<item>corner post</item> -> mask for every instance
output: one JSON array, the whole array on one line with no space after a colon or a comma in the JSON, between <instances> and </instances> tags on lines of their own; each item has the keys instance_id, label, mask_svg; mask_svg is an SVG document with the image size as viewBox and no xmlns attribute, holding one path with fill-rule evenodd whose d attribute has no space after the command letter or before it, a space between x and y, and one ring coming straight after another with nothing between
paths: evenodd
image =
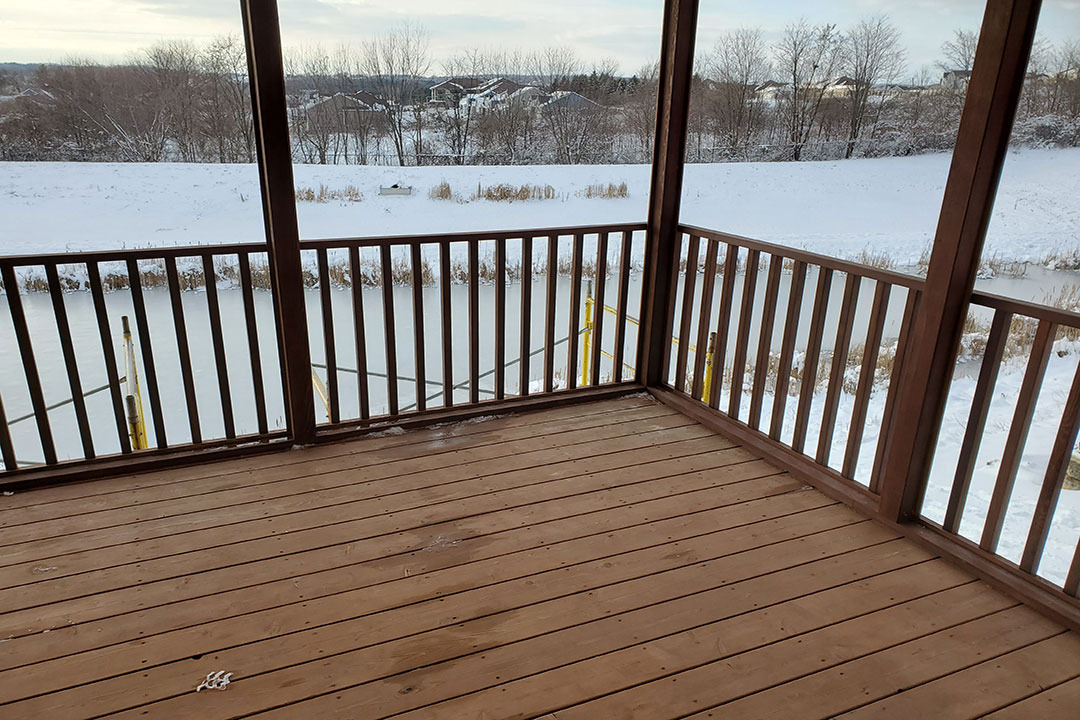
<instances>
[{"instance_id":1,"label":"corner post","mask_svg":"<svg viewBox=\"0 0 1080 720\"><path fill-rule=\"evenodd\" d=\"M658 85L658 105L646 236L645 275L646 283L638 350L637 381L647 386L659 386L664 382L665 358L670 355L671 335L669 326L674 290L672 281L676 250L687 133L698 9L698 0L665 0L662 46Z\"/></svg>"},{"instance_id":2,"label":"corner post","mask_svg":"<svg viewBox=\"0 0 1080 720\"><path fill-rule=\"evenodd\" d=\"M879 511L885 520L907 522L916 519L942 421L953 368L1017 108L1041 4L1039 0L988 0L929 264L924 295L914 329L911 353L905 365L894 424L894 435L885 466Z\"/></svg>"},{"instance_id":3,"label":"corner post","mask_svg":"<svg viewBox=\"0 0 1080 720\"><path fill-rule=\"evenodd\" d=\"M309 444L315 438L315 416L299 237L284 82L284 74L277 0L240 0L249 70L249 80L267 246L270 263L274 310L283 369L282 377L287 429L291 438L298 444Z\"/></svg>"}]
</instances>

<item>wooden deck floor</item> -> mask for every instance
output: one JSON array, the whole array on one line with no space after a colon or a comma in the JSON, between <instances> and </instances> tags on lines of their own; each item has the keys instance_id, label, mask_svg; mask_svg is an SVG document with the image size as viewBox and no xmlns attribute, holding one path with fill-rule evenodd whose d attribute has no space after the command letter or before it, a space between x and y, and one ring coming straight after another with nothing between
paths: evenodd
<instances>
[{"instance_id":1,"label":"wooden deck floor","mask_svg":"<svg viewBox=\"0 0 1080 720\"><path fill-rule=\"evenodd\" d=\"M633 397L187 469L15 494L0 501L0 718L384 718L543 718L563 720L701 718L968 718L1075 718L1080 704L1080 638L789 476L753 454L645 397ZM219 670L234 673L227 690L194 692L207 674Z\"/></svg>"}]
</instances>

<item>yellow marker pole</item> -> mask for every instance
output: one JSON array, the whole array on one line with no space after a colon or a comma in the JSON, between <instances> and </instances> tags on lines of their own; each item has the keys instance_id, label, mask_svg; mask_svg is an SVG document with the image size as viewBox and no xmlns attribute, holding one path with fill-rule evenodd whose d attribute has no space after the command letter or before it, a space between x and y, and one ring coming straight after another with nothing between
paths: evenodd
<instances>
[{"instance_id":1,"label":"yellow marker pole","mask_svg":"<svg viewBox=\"0 0 1080 720\"><path fill-rule=\"evenodd\" d=\"M331 414L329 398L327 390L321 378L319 377L314 368L311 369L313 387L323 403L326 413L328 422Z\"/></svg>"},{"instance_id":2,"label":"yellow marker pole","mask_svg":"<svg viewBox=\"0 0 1080 720\"><path fill-rule=\"evenodd\" d=\"M702 389L702 401L708 403L710 395L711 387L712 365L714 361L714 353L716 337L716 332L711 332L707 349L705 362L704 379Z\"/></svg>"},{"instance_id":3,"label":"yellow marker pole","mask_svg":"<svg viewBox=\"0 0 1080 720\"><path fill-rule=\"evenodd\" d=\"M593 321L594 301L592 297L592 285L590 283L586 293L585 306L585 321L582 365L581 386L589 385L592 335L593 327Z\"/></svg>"},{"instance_id":4,"label":"yellow marker pole","mask_svg":"<svg viewBox=\"0 0 1080 720\"><path fill-rule=\"evenodd\" d=\"M128 316L122 316L123 343L126 377L125 377L128 417L132 448L134 450L146 449L148 445L145 423L145 414L142 400L135 353L129 320Z\"/></svg>"}]
</instances>

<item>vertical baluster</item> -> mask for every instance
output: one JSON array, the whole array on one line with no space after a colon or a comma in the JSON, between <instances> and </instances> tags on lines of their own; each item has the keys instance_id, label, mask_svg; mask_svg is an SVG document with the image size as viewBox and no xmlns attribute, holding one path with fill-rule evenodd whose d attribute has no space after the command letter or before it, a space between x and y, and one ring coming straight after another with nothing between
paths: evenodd
<instances>
[{"instance_id":1,"label":"vertical baluster","mask_svg":"<svg viewBox=\"0 0 1080 720\"><path fill-rule=\"evenodd\" d=\"M957 532L965 507L978 453L984 433L993 392L1000 369L1012 319L1012 313L997 310L994 315L990 331L984 351L979 374L957 463L943 526L949 532Z\"/></svg>"},{"instance_id":2,"label":"vertical baluster","mask_svg":"<svg viewBox=\"0 0 1080 720\"><path fill-rule=\"evenodd\" d=\"M357 373L358 399L360 418L366 421L370 416L370 402L365 319L363 296L363 283L359 247L349 247L351 291L352 306L354 326L354 339Z\"/></svg>"},{"instance_id":3,"label":"vertical baluster","mask_svg":"<svg viewBox=\"0 0 1080 720\"><path fill-rule=\"evenodd\" d=\"M88 262L86 266L88 279L92 297L109 388L114 420L122 453L132 452L123 402L121 397L119 376L110 329L99 268L96 262Z\"/></svg>"},{"instance_id":4,"label":"vertical baluster","mask_svg":"<svg viewBox=\"0 0 1080 720\"><path fill-rule=\"evenodd\" d=\"M336 355L336 341L333 317L331 280L329 272L328 255L326 248L320 248L316 251L319 276L320 304L323 329L324 350L327 378L327 391L329 402L329 422L337 424L340 420L340 404L338 384L338 373Z\"/></svg>"},{"instance_id":5,"label":"vertical baluster","mask_svg":"<svg viewBox=\"0 0 1080 720\"><path fill-rule=\"evenodd\" d=\"M391 252L391 247L388 243L380 246L380 262L382 287L385 351L387 382L388 414L395 417L399 413L396 334L393 289L394 285Z\"/></svg>"},{"instance_id":6,"label":"vertical baluster","mask_svg":"<svg viewBox=\"0 0 1080 720\"><path fill-rule=\"evenodd\" d=\"M863 437L871 392L874 384L875 374L889 301L891 287L888 283L878 280L876 284L874 300L869 321L860 372L849 428L845 453L841 471L843 476L849 479L854 479Z\"/></svg>"},{"instance_id":7,"label":"vertical baluster","mask_svg":"<svg viewBox=\"0 0 1080 720\"><path fill-rule=\"evenodd\" d=\"M154 359L147 314L142 290L140 273L137 260L128 258L127 268L133 308L135 317L143 363L143 375L145 379L151 407L151 415L154 425L155 437L158 448L168 447L158 382L156 364ZM207 281L208 293L209 304L209 281Z\"/></svg>"},{"instance_id":8,"label":"vertical baluster","mask_svg":"<svg viewBox=\"0 0 1080 720\"><path fill-rule=\"evenodd\" d=\"M668 289L666 302L666 306L660 319L664 327L660 342L662 346L659 350L661 371L657 380L666 384L673 384L675 379L672 375L671 370L672 353L675 349L674 336L676 329L676 319L675 314L678 292L678 284L680 272L680 263L684 233L680 230L673 233L671 254L672 261L667 285ZM643 365L654 351L649 348L639 348L639 360ZM646 340L639 336L639 346ZM637 374L642 377L640 366ZM648 258L648 246L645 254ZM641 354L640 350L646 351ZM644 328L639 328L639 332Z\"/></svg>"},{"instance_id":9,"label":"vertical baluster","mask_svg":"<svg viewBox=\"0 0 1080 720\"><path fill-rule=\"evenodd\" d=\"M738 420L741 404L741 399L746 367L750 329L752 318L760 254L759 250L749 250L744 275L744 283L735 353L733 358L732 381L729 390L729 405L728 414Z\"/></svg>"},{"instance_id":10,"label":"vertical baluster","mask_svg":"<svg viewBox=\"0 0 1080 720\"><path fill-rule=\"evenodd\" d=\"M179 359L191 440L193 444L201 444L201 432L189 345L178 274L175 258L167 256L165 263L168 288Z\"/></svg>"},{"instance_id":11,"label":"vertical baluster","mask_svg":"<svg viewBox=\"0 0 1080 720\"><path fill-rule=\"evenodd\" d=\"M818 281L805 358L803 365L799 399L793 433L792 447L795 451L803 453L811 408L816 385L820 354L829 302L833 273L831 269L818 267Z\"/></svg>"},{"instance_id":12,"label":"vertical baluster","mask_svg":"<svg viewBox=\"0 0 1080 720\"><path fill-rule=\"evenodd\" d=\"M795 347L801 314L807 269L807 262L799 260L795 263L790 288L776 385L774 395L769 435L773 439L779 441L782 431L788 393L790 388L791 372Z\"/></svg>"},{"instance_id":13,"label":"vertical baluster","mask_svg":"<svg viewBox=\"0 0 1080 720\"><path fill-rule=\"evenodd\" d=\"M715 286L718 243L715 239L709 239L707 243L703 277L702 294L699 310L698 330L696 340L695 363L694 361L691 394L694 399L702 399L710 330L711 326L710 320Z\"/></svg>"},{"instance_id":14,"label":"vertical baluster","mask_svg":"<svg viewBox=\"0 0 1080 720\"><path fill-rule=\"evenodd\" d=\"M479 346L479 302L478 293L479 289L478 270L478 241L469 241L468 248L468 297L469 351L469 371L470 403L475 404L479 402L480 391Z\"/></svg>"},{"instance_id":15,"label":"vertical baluster","mask_svg":"<svg viewBox=\"0 0 1080 720\"><path fill-rule=\"evenodd\" d=\"M442 319L442 338L443 342L442 361L443 403L446 408L452 407L454 403L453 374L453 344L452 333L451 274L450 245L446 241L440 244L440 287Z\"/></svg>"},{"instance_id":16,"label":"vertical baluster","mask_svg":"<svg viewBox=\"0 0 1080 720\"><path fill-rule=\"evenodd\" d=\"M43 393L36 361L25 316L16 275L12 266L5 265L0 268L0 273L7 296L10 313L14 328L37 426L44 457L46 464L56 464L57 458L47 408Z\"/></svg>"},{"instance_id":17,"label":"vertical baluster","mask_svg":"<svg viewBox=\"0 0 1080 720\"><path fill-rule=\"evenodd\" d=\"M1076 596L1080 595L1080 541L1078 541L1064 587L1063 588L1066 593L1072 596Z\"/></svg>"},{"instance_id":18,"label":"vertical baluster","mask_svg":"<svg viewBox=\"0 0 1080 720\"><path fill-rule=\"evenodd\" d=\"M553 234L548 237L547 282L546 312L545 319L544 363L544 393L552 393L554 385L554 353L556 313L557 283L559 269L558 264L558 236Z\"/></svg>"},{"instance_id":19,"label":"vertical baluster","mask_svg":"<svg viewBox=\"0 0 1080 720\"><path fill-rule=\"evenodd\" d=\"M576 233L573 242L569 316L569 322L567 380L566 387L573 389L578 385L578 351L579 345L582 280L583 246L583 233Z\"/></svg>"},{"instance_id":20,"label":"vertical baluster","mask_svg":"<svg viewBox=\"0 0 1080 720\"><path fill-rule=\"evenodd\" d=\"M532 237L525 236L522 241L521 276L520 353L519 358L519 395L523 397L529 395L531 340L532 260Z\"/></svg>"},{"instance_id":21,"label":"vertical baluster","mask_svg":"<svg viewBox=\"0 0 1080 720\"><path fill-rule=\"evenodd\" d=\"M692 320L698 270L700 243L700 238L694 235L690 235L688 241L685 275L679 328L678 347L676 354L676 364L674 382L674 387L677 392L683 393L686 389L686 369L690 345ZM703 352L703 348L698 348L697 352Z\"/></svg>"},{"instance_id":22,"label":"vertical baluster","mask_svg":"<svg viewBox=\"0 0 1080 720\"><path fill-rule=\"evenodd\" d=\"M506 238L498 238L496 242L495 261L495 308L494 349L495 353L494 370L494 395L496 400L502 400L505 396L505 356L506 312Z\"/></svg>"},{"instance_id":23,"label":"vertical baluster","mask_svg":"<svg viewBox=\"0 0 1080 720\"><path fill-rule=\"evenodd\" d=\"M235 437L235 427L231 396L231 389L229 381L218 297L216 286L216 274L214 266L214 259L212 255L203 255L202 258L213 349L214 351L220 397L226 437L230 439Z\"/></svg>"},{"instance_id":24,"label":"vertical baluster","mask_svg":"<svg viewBox=\"0 0 1080 720\"><path fill-rule=\"evenodd\" d=\"M95 457L93 441L74 347L64 300L64 293L60 283L57 266L53 264L45 265L47 281L63 357L65 364L73 406L80 434L84 457L90 459Z\"/></svg>"},{"instance_id":25,"label":"vertical baluster","mask_svg":"<svg viewBox=\"0 0 1080 720\"><path fill-rule=\"evenodd\" d=\"M264 435L268 433L268 424L266 407L265 392L256 314L255 310L249 253L240 253L238 257L240 276L240 283L244 308L245 320L257 424L259 434Z\"/></svg>"},{"instance_id":26,"label":"vertical baluster","mask_svg":"<svg viewBox=\"0 0 1080 720\"><path fill-rule=\"evenodd\" d=\"M623 379L625 346L625 336L627 321L627 307L629 291L630 270L632 243L632 233L625 230L622 234L622 243L619 267L618 307L616 317L613 362L614 381L620 383Z\"/></svg>"},{"instance_id":27,"label":"vertical baluster","mask_svg":"<svg viewBox=\"0 0 1080 720\"><path fill-rule=\"evenodd\" d=\"M710 396L708 400L709 406L715 409L719 408L730 331L731 311L733 303L734 289L737 275L739 251L738 246L728 244L725 257L723 284L716 328L717 338L713 356L712 378L710 384Z\"/></svg>"},{"instance_id":28,"label":"vertical baluster","mask_svg":"<svg viewBox=\"0 0 1080 720\"><path fill-rule=\"evenodd\" d=\"M1062 487L1080 428L1080 367L1078 367L1067 398L1041 487L1039 496L1033 515L1020 565L1021 570L1035 572L1041 560Z\"/></svg>"},{"instance_id":29,"label":"vertical baluster","mask_svg":"<svg viewBox=\"0 0 1080 720\"><path fill-rule=\"evenodd\" d=\"M590 360L590 383L594 386L599 385L601 381L601 364L603 356L603 332L605 316L606 288L606 283L608 268L607 260L608 248L608 231L599 231L598 236L598 245L595 274L596 286L593 309L592 354Z\"/></svg>"},{"instance_id":30,"label":"vertical baluster","mask_svg":"<svg viewBox=\"0 0 1080 720\"><path fill-rule=\"evenodd\" d=\"M426 411L426 396L427 392L426 373L425 338L423 299L423 273L421 247L420 243L414 242L410 248L411 258L412 292L414 331L414 349L416 386L416 405L418 412Z\"/></svg>"},{"instance_id":31,"label":"vertical baluster","mask_svg":"<svg viewBox=\"0 0 1080 720\"><path fill-rule=\"evenodd\" d=\"M769 271L762 312L751 394L748 423L753 428L759 428L766 381L768 376L771 347L779 289L784 258L775 254L770 257Z\"/></svg>"},{"instance_id":32,"label":"vertical baluster","mask_svg":"<svg viewBox=\"0 0 1080 720\"><path fill-rule=\"evenodd\" d=\"M1039 322L1015 409L986 518L980 543L980 548L994 553L997 547L1019 465L1033 417L1035 408L1057 329L1056 323L1043 320Z\"/></svg>"},{"instance_id":33,"label":"vertical baluster","mask_svg":"<svg viewBox=\"0 0 1080 720\"><path fill-rule=\"evenodd\" d=\"M830 376L824 406L816 459L820 464L827 465L830 459L832 442L834 434L841 392L845 373L861 280L860 276L848 272L838 323L837 332L830 365Z\"/></svg>"},{"instance_id":34,"label":"vertical baluster","mask_svg":"<svg viewBox=\"0 0 1080 720\"><path fill-rule=\"evenodd\" d=\"M898 338L893 367L881 423L881 430L874 460L874 466L871 473L870 490L875 493L879 492L884 470L884 465L895 428L895 411L904 364L906 360L911 335L921 294L918 290L908 289L905 310Z\"/></svg>"},{"instance_id":35,"label":"vertical baluster","mask_svg":"<svg viewBox=\"0 0 1080 720\"><path fill-rule=\"evenodd\" d=\"M0 397L0 457L3 461L5 470L10 471L16 470L18 466L3 404L2 397Z\"/></svg>"}]
</instances>

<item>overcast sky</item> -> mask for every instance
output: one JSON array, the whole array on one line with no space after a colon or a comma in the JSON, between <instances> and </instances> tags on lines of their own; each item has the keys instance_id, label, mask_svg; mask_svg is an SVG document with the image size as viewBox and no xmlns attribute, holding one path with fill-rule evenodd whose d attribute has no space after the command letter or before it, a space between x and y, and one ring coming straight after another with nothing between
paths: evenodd
<instances>
[{"instance_id":1,"label":"overcast sky","mask_svg":"<svg viewBox=\"0 0 1080 720\"><path fill-rule=\"evenodd\" d=\"M530 50L553 44L572 45L585 61L613 58L627 75L658 57L662 1L656 0L279 0L284 42L287 46L320 44L328 48L343 42L355 44L406 19L420 22L430 35L432 53L436 61L468 48L483 47ZM157 40L181 37L201 41L216 35L241 32L236 0L0 0L0 62L49 62L76 55L106 61L120 61ZM938 60L940 44L957 28L975 28L981 19L983 3L978 0L831 0L823 3L794 0L701 0L698 47L707 50L725 30L741 26L760 27L770 41L777 39L786 24L804 15L811 22L833 22L844 28L864 16L886 12L901 31L909 55L909 73ZM1044 0L1039 36L1055 43L1067 38L1080 39L1080 0Z\"/></svg>"}]
</instances>

